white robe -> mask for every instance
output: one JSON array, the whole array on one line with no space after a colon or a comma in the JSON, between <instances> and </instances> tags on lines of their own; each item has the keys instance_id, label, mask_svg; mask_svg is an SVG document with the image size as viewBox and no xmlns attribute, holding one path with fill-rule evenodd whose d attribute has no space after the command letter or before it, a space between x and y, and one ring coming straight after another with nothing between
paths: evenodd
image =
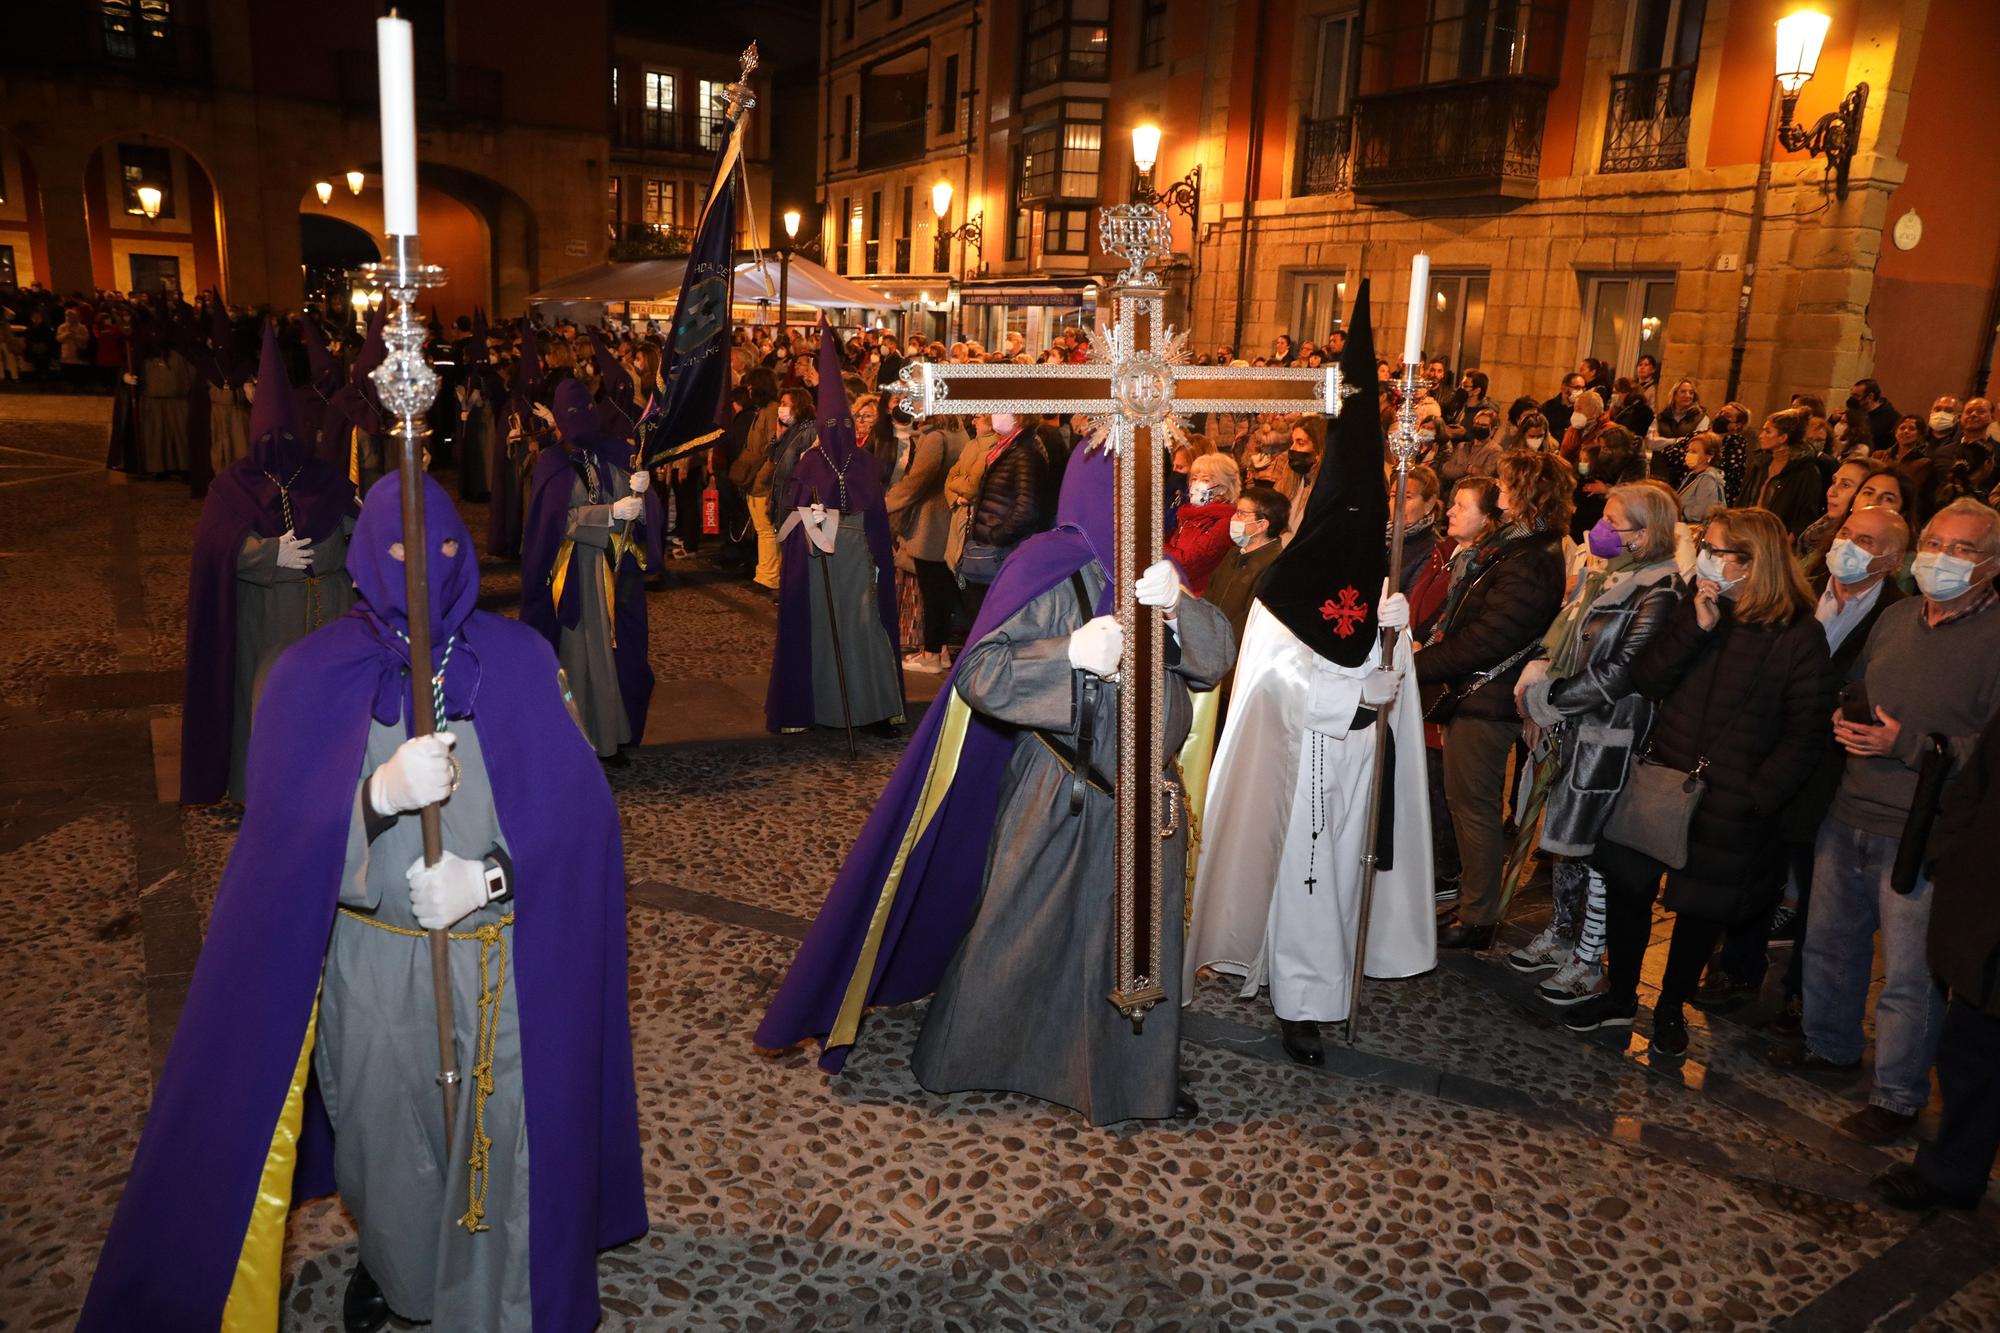
<instances>
[{"instance_id":1,"label":"white robe","mask_svg":"<svg viewBox=\"0 0 2000 1333\"><path fill-rule=\"evenodd\" d=\"M1319 657L1259 602L1253 605L1240 649L1229 715L1211 775L1185 964L1184 996L1192 996L1194 973L1201 965L1244 978L1244 998L1268 985L1275 1014L1286 1020L1339 1021L1348 1017L1367 805L1377 746L1374 727L1349 732L1363 680L1379 661L1379 646L1362 667L1344 668ZM1396 748L1394 866L1376 874L1365 967L1370 978L1401 978L1432 970L1436 961L1432 864L1422 722L1406 636L1395 651L1404 682L1390 713ZM1315 819L1313 736L1321 738L1324 810ZM1324 822L1316 843L1311 829Z\"/></svg>"}]
</instances>

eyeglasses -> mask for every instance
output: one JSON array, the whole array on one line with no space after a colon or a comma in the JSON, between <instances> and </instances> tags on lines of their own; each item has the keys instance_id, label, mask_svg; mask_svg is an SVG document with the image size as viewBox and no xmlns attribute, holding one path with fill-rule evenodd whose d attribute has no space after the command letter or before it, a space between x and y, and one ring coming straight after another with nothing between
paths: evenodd
<instances>
[{"instance_id":1,"label":"eyeglasses","mask_svg":"<svg viewBox=\"0 0 2000 1333\"><path fill-rule=\"evenodd\" d=\"M1703 539L1696 542L1698 552L1709 552L1722 559L1735 560L1745 564L1752 563L1753 557L1751 553L1741 550L1714 546Z\"/></svg>"},{"instance_id":2,"label":"eyeglasses","mask_svg":"<svg viewBox=\"0 0 2000 1333\"><path fill-rule=\"evenodd\" d=\"M1918 553L1935 554L1942 554L1977 564L1987 558L1987 553L1974 543L1959 541L1955 541L1948 544L1935 537L1920 540L1918 548Z\"/></svg>"}]
</instances>

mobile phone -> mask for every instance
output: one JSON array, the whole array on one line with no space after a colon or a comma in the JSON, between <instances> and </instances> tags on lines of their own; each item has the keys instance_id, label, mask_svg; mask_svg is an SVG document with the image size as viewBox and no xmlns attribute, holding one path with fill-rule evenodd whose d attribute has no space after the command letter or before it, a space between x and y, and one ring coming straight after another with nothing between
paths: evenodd
<instances>
[{"instance_id":1,"label":"mobile phone","mask_svg":"<svg viewBox=\"0 0 2000 1333\"><path fill-rule=\"evenodd\" d=\"M1856 679L1843 685L1839 693L1839 706L1844 720L1857 725L1880 725L1874 714L1866 688L1865 681Z\"/></svg>"}]
</instances>

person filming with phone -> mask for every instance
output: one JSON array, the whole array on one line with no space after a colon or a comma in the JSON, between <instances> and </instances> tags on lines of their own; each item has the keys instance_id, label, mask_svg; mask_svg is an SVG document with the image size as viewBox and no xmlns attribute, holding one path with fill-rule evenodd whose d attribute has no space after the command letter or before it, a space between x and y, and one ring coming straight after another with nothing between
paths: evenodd
<instances>
[{"instance_id":1,"label":"person filming with phone","mask_svg":"<svg viewBox=\"0 0 2000 1333\"><path fill-rule=\"evenodd\" d=\"M1876 1008L1876 1057L1869 1105L1839 1123L1842 1133L1868 1144L1889 1144L1908 1134L1927 1103L1945 1012L1944 991L1934 982L1925 945L1933 890L1922 859L1944 781L1965 765L2000 704L2000 599L1993 586L2000 569L2000 513L1968 498L1943 507L1923 530L1911 571L1922 594L1884 609L1863 649L1859 673L1833 717L1834 737L1847 754L1841 781L1817 839L1812 910L1804 956L1804 1043L1774 1051L1773 1062L1796 1068L1854 1068L1864 1048L1863 1022L1878 931L1886 974Z\"/></svg>"}]
</instances>

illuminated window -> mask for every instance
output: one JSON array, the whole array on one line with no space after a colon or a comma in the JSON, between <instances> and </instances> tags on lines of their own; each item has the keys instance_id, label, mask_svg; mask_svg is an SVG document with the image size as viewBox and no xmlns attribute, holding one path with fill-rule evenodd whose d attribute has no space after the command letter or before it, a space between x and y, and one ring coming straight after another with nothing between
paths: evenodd
<instances>
[{"instance_id":1,"label":"illuminated window","mask_svg":"<svg viewBox=\"0 0 2000 1333\"><path fill-rule=\"evenodd\" d=\"M1051 255L1083 255L1088 253L1088 232L1091 210L1087 208L1051 208L1045 212L1043 253Z\"/></svg>"},{"instance_id":2,"label":"illuminated window","mask_svg":"<svg viewBox=\"0 0 2000 1333\"><path fill-rule=\"evenodd\" d=\"M150 186L160 191L159 218L170 218L175 216L171 155L167 148L150 145L119 144L118 150L126 214L144 216L145 211L138 192L142 186Z\"/></svg>"},{"instance_id":3,"label":"illuminated window","mask_svg":"<svg viewBox=\"0 0 2000 1333\"><path fill-rule=\"evenodd\" d=\"M172 48L172 0L100 0L100 5L106 54L115 59L134 60L149 58L155 52L170 53Z\"/></svg>"},{"instance_id":4,"label":"illuminated window","mask_svg":"<svg viewBox=\"0 0 2000 1333\"><path fill-rule=\"evenodd\" d=\"M676 224L676 181L662 179L649 179L645 182L643 206L643 221L656 229L670 227Z\"/></svg>"},{"instance_id":5,"label":"illuminated window","mask_svg":"<svg viewBox=\"0 0 2000 1333\"><path fill-rule=\"evenodd\" d=\"M1023 92L1064 81L1103 81L1108 77L1109 0L1029 0L1023 9Z\"/></svg>"},{"instance_id":6,"label":"illuminated window","mask_svg":"<svg viewBox=\"0 0 2000 1333\"><path fill-rule=\"evenodd\" d=\"M1093 101L1070 100L1038 107L1028 115L1021 137L1020 199L1030 203L1062 198L1093 202L1098 196L1102 147L1104 103Z\"/></svg>"},{"instance_id":7,"label":"illuminated window","mask_svg":"<svg viewBox=\"0 0 2000 1333\"><path fill-rule=\"evenodd\" d=\"M704 149L716 149L721 145L726 127L726 104L723 97L724 84L705 79L698 82L700 106L697 119L700 142Z\"/></svg>"},{"instance_id":8,"label":"illuminated window","mask_svg":"<svg viewBox=\"0 0 2000 1333\"><path fill-rule=\"evenodd\" d=\"M675 147L674 120L676 105L676 80L672 74L648 70L645 75L644 132L645 145L649 147Z\"/></svg>"}]
</instances>

